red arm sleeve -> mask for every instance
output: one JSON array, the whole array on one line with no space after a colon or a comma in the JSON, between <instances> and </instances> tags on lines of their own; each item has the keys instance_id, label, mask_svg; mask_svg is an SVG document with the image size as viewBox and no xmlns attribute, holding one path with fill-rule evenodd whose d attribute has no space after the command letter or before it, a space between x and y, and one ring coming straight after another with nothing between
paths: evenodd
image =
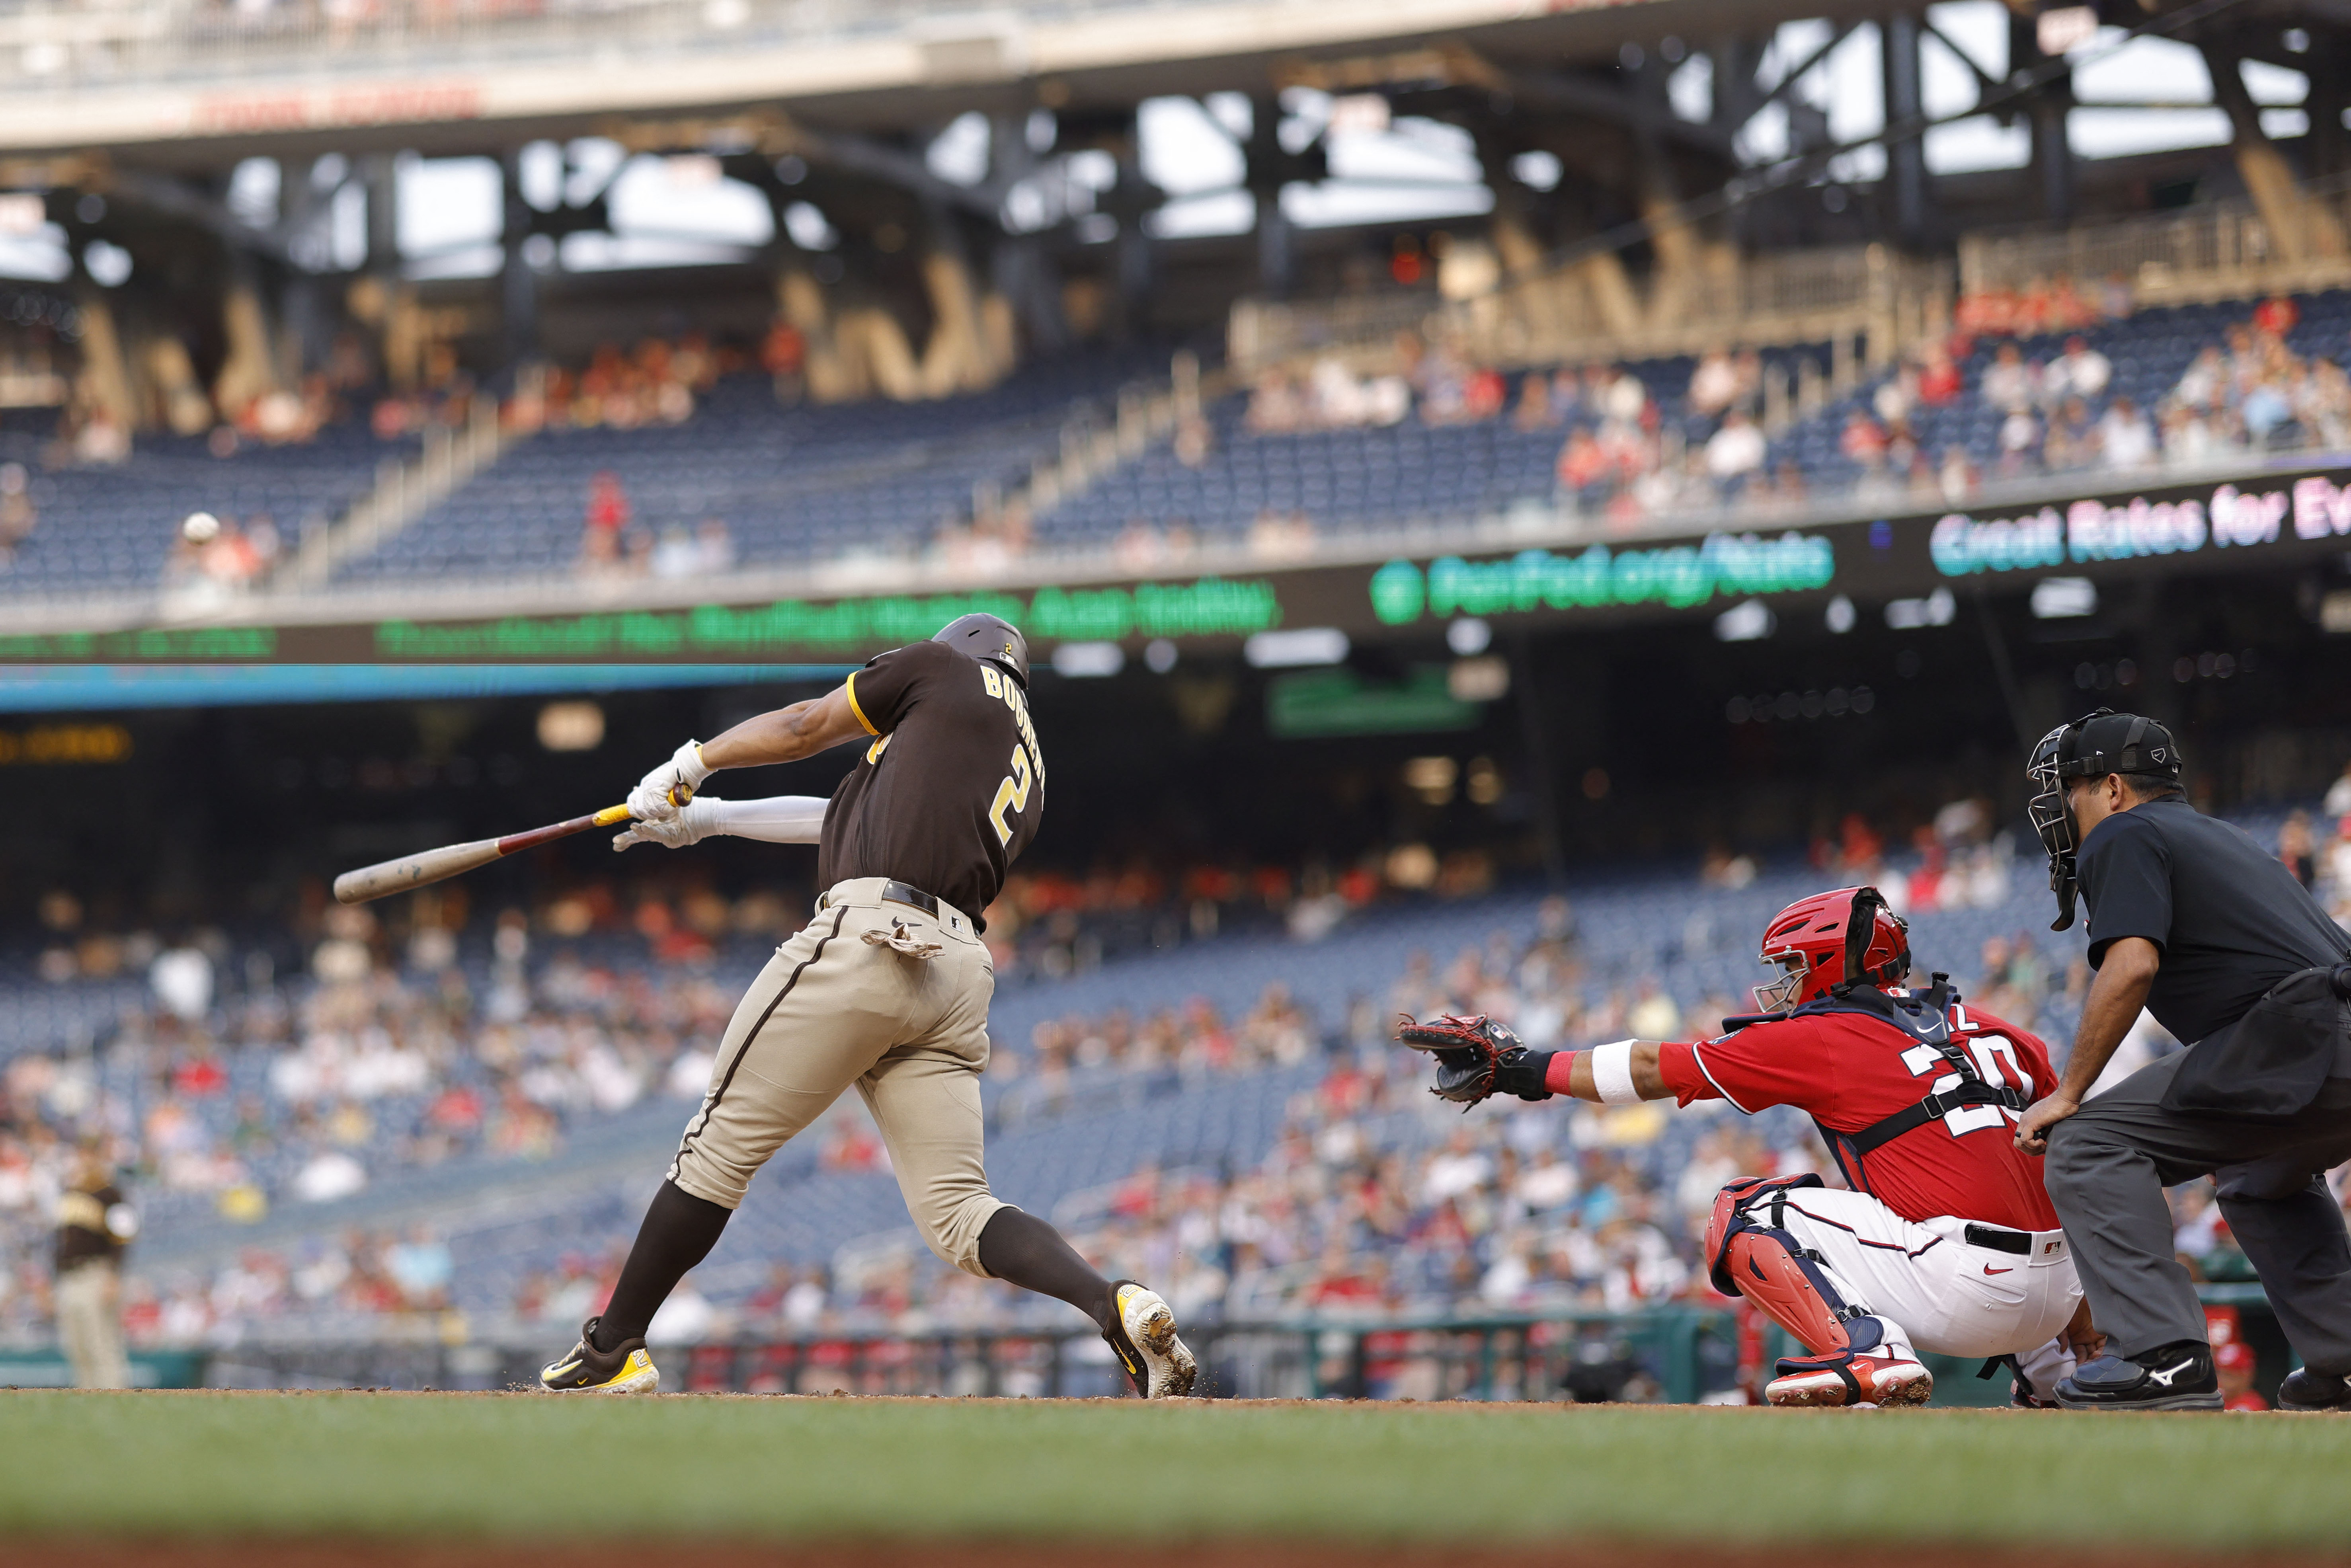
<instances>
[{"instance_id":1,"label":"red arm sleeve","mask_svg":"<svg viewBox=\"0 0 2351 1568\"><path fill-rule=\"evenodd\" d=\"M1719 1098L1750 1113L1778 1104L1794 1104L1815 1113L1828 1111L1834 1096L1834 1075L1823 1071L1815 1019L1792 1019L1749 1026L1714 1040L1664 1043L1659 1057L1660 1076L1683 1106L1700 1099Z\"/></svg>"}]
</instances>

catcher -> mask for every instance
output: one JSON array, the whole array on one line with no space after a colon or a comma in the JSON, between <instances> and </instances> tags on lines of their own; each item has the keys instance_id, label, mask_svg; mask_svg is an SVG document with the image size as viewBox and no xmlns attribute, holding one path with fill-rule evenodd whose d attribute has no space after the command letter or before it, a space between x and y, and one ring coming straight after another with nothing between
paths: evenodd
<instances>
[{"instance_id":1,"label":"catcher","mask_svg":"<svg viewBox=\"0 0 2351 1568\"><path fill-rule=\"evenodd\" d=\"M1851 1190L1830 1189L1817 1174L1734 1181L1718 1197L1703 1245L1716 1289L1745 1297L1809 1353L1781 1360L1764 1395L1771 1405L1917 1405L1931 1397L1934 1381L1918 1351L2002 1361L2013 1371L2015 1404L2053 1406L2052 1390L2095 1338L2060 1224L2043 1188L2038 1162L2015 1151L2011 1130L2025 1106L2057 1082L2043 1043L2027 1032L1967 1009L1941 974L1923 994L1899 988L1911 966L1905 925L1873 887L1825 892L1788 906L1766 927L1760 956L1780 977L1754 989L1759 1014L1723 1020L1729 1032L1714 1040L1681 1042L1623 1040L1580 1051L1530 1051L1508 1028L1483 1017L1402 1021L1399 1039L1438 1058L1437 1095L1468 1106L1499 1092L1538 1101L1561 1093L1609 1105L1671 1097L1682 1104L1717 1097L1749 1113L1787 1103L1813 1116Z\"/></svg>"}]
</instances>

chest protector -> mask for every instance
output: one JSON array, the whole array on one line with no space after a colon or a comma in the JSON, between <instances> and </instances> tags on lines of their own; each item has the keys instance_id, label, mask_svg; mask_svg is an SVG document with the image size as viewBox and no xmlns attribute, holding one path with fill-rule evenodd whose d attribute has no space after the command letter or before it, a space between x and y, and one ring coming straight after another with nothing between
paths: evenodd
<instances>
[{"instance_id":1,"label":"chest protector","mask_svg":"<svg viewBox=\"0 0 2351 1568\"><path fill-rule=\"evenodd\" d=\"M1960 999L1944 974L1936 973L1928 988L1917 997L1896 998L1868 984L1843 988L1790 1012L1757 1019L1727 1020L1747 1024L1834 1013L1861 1014L1895 1027L1917 1043L1934 1050L1959 1082L1940 1092L1928 1092L1915 1103L1853 1133L1838 1132L1815 1123L1856 1190L1869 1190L1858 1167L1860 1158L1888 1143L1967 1106L1995 1105L2021 1114L2029 1102L2012 1084L1987 1081L1966 1047L1952 1038L1949 1009Z\"/></svg>"}]
</instances>

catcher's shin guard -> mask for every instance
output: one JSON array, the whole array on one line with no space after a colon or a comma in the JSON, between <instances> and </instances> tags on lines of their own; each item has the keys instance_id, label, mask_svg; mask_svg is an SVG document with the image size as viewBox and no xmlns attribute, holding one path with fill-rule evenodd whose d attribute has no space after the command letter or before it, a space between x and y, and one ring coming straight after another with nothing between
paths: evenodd
<instances>
[{"instance_id":1,"label":"catcher's shin guard","mask_svg":"<svg viewBox=\"0 0 2351 1568\"><path fill-rule=\"evenodd\" d=\"M1768 1216L1793 1183L1750 1181L1727 1186L1718 1198L1705 1243L1716 1288L1745 1298L1816 1355L1839 1354L1854 1347L1847 1323L1855 1315L1822 1269L1788 1230L1759 1221L1750 1211L1760 1208ZM1797 1179L1817 1186L1818 1177Z\"/></svg>"},{"instance_id":2,"label":"catcher's shin guard","mask_svg":"<svg viewBox=\"0 0 2351 1568\"><path fill-rule=\"evenodd\" d=\"M1718 1289L1743 1297L1797 1340L1810 1354L1781 1359L1763 1396L1772 1405L1914 1404L1932 1395L1932 1375L1914 1359L1896 1325L1845 1301L1819 1261L1781 1223L1791 1189L1822 1185L1817 1176L1778 1180L1748 1179L1727 1186L1719 1197L1705 1241L1711 1276Z\"/></svg>"}]
</instances>

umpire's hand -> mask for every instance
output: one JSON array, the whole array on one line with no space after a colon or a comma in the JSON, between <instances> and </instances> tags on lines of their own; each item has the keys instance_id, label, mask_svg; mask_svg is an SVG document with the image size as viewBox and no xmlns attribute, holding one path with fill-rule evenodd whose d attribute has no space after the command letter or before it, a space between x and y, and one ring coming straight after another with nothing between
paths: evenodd
<instances>
[{"instance_id":1,"label":"umpire's hand","mask_svg":"<svg viewBox=\"0 0 2351 1568\"><path fill-rule=\"evenodd\" d=\"M2081 1108L2079 1100L2061 1090L2028 1106L2018 1124L2014 1140L2017 1150L2031 1155L2044 1155L2047 1146L2046 1136L2048 1128L2075 1113Z\"/></svg>"}]
</instances>

